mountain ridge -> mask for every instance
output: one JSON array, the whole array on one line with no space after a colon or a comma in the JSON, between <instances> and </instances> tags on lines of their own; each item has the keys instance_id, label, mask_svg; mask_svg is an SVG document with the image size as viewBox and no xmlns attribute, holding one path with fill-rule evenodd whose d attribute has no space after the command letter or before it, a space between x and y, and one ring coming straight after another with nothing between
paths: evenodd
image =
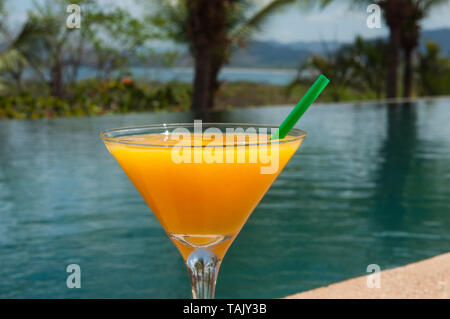
<instances>
[{"instance_id":1,"label":"mountain ridge","mask_svg":"<svg viewBox=\"0 0 450 319\"><path fill-rule=\"evenodd\" d=\"M351 43L352 42L326 41L299 41L291 43L284 43L273 41L250 41L245 48L239 48L234 50L229 65L231 67L259 67L282 68L296 68L312 54L323 54L337 49L343 45ZM438 28L440 29L426 30L422 31L419 46L419 50L424 51L426 41L432 41L438 43L444 55L450 57L450 28Z\"/></svg>"}]
</instances>

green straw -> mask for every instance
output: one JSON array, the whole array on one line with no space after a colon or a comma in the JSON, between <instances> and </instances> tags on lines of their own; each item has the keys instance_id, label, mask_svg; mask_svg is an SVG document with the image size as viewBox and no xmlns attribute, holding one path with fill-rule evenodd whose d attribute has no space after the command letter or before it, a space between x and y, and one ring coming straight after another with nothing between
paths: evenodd
<instances>
[{"instance_id":1,"label":"green straw","mask_svg":"<svg viewBox=\"0 0 450 319\"><path fill-rule=\"evenodd\" d=\"M325 76L321 74L295 107L288 115L282 123L277 131L271 136L270 140L283 139L289 132L294 126L300 118L306 111L311 104L315 101L328 84L330 82Z\"/></svg>"}]
</instances>

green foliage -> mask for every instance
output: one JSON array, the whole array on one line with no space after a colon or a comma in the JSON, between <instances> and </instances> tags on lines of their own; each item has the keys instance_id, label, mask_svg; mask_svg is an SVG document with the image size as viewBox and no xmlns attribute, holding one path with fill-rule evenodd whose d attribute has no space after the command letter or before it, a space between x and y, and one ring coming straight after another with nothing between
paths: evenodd
<instances>
[{"instance_id":1,"label":"green foliage","mask_svg":"<svg viewBox=\"0 0 450 319\"><path fill-rule=\"evenodd\" d=\"M300 67L298 77L288 87L288 93L297 86L311 85L311 75L316 76L321 73L325 74L330 78L331 82L326 92L331 95L333 101L347 100L350 96L360 99L374 98L379 99L383 98L383 90L386 82L387 54L387 44L380 40L367 40L357 37L353 44L346 45L335 51L329 52L325 56L313 55ZM442 55L439 47L436 43L428 42L426 46L426 52L420 55L415 70L418 81L415 95L422 96L445 95L450 94L450 60Z\"/></svg>"},{"instance_id":2,"label":"green foliage","mask_svg":"<svg viewBox=\"0 0 450 319\"><path fill-rule=\"evenodd\" d=\"M384 43L377 41L373 43L358 37L353 44L344 46L337 50L328 52L325 56L316 55L312 55L305 63L300 66L298 76L288 87L288 92L298 85L304 85L311 82L311 75L315 77L322 73L326 75L331 81L327 91L331 96L333 101L340 101L348 97L348 89L352 89L364 95L370 95L370 91L375 91L378 98L381 94L381 91L384 86L385 56Z\"/></svg>"},{"instance_id":3,"label":"green foliage","mask_svg":"<svg viewBox=\"0 0 450 319\"><path fill-rule=\"evenodd\" d=\"M382 96L385 85L387 57L387 44L382 40L378 39L372 41L357 37L353 45L346 46L343 50L347 50L354 58L352 67L355 68L355 76L362 90L374 92L379 100Z\"/></svg>"},{"instance_id":4,"label":"green foliage","mask_svg":"<svg viewBox=\"0 0 450 319\"><path fill-rule=\"evenodd\" d=\"M308 80L291 88L290 94L286 94L286 87L261 83L241 82L233 82L224 84L220 89L216 97L216 105L218 109L227 109L233 107L251 107L262 106L285 105L293 105L297 104L299 100L306 92L310 85ZM373 100L376 96L371 92L361 92L353 88L343 88L340 94L340 101ZM318 102L331 102L335 100L333 93L329 91L327 87L318 98Z\"/></svg>"},{"instance_id":5,"label":"green foliage","mask_svg":"<svg viewBox=\"0 0 450 319\"><path fill-rule=\"evenodd\" d=\"M348 45L343 46L337 50L329 52L324 56L314 55L309 58L300 68L298 77L288 88L288 92L297 85L311 84L311 75L316 76L321 73L326 74L331 81L327 91L331 96L333 101L347 100L351 96L363 99L370 97L380 99L385 86L387 53L385 41L379 40L365 40L358 36L353 43Z\"/></svg>"},{"instance_id":6,"label":"green foliage","mask_svg":"<svg viewBox=\"0 0 450 319\"><path fill-rule=\"evenodd\" d=\"M24 68L29 64L26 59L17 49L11 48L0 53L0 93L9 90L11 86L10 84L13 83L20 87L21 85L21 80Z\"/></svg>"},{"instance_id":7,"label":"green foliage","mask_svg":"<svg viewBox=\"0 0 450 319\"><path fill-rule=\"evenodd\" d=\"M67 103L61 100L49 96L47 97L33 97L28 93L27 93L16 96L4 96L0 97L0 118L9 118L24 119L26 118L33 119L72 115L71 114L69 107Z\"/></svg>"},{"instance_id":8,"label":"green foliage","mask_svg":"<svg viewBox=\"0 0 450 319\"><path fill-rule=\"evenodd\" d=\"M120 81L98 81L92 80L82 81L74 84L70 96L64 100L44 94L40 95L34 92L21 93L13 96L0 96L0 119L10 118L23 119L51 118L65 116L83 116L119 113L172 110L184 110L187 104L183 104L191 98L189 88L173 85L142 87L127 77Z\"/></svg>"},{"instance_id":9,"label":"green foliage","mask_svg":"<svg viewBox=\"0 0 450 319\"><path fill-rule=\"evenodd\" d=\"M169 86L163 86L146 90L138 85L129 78L125 78L121 81L111 81L101 82L89 80L79 83L73 91L74 96L70 99L73 104L80 103L89 103L101 106L103 112L115 112L122 113L133 112L156 111L166 109L171 106L175 106L179 104L177 97L173 89Z\"/></svg>"},{"instance_id":10,"label":"green foliage","mask_svg":"<svg viewBox=\"0 0 450 319\"><path fill-rule=\"evenodd\" d=\"M22 74L25 67L32 71L32 76L48 86L52 95L63 99L67 90L67 84L76 80L82 63L88 63L97 70L97 78L105 80L111 79L113 72L120 77L128 73L130 66L138 64L160 64L167 65L174 61L173 54L156 54L149 45L151 40L161 39L162 35L146 20L134 17L128 10L117 7L102 6L95 0L79 0L74 2L81 5L83 9L81 28L77 29L68 29L65 24L67 1L63 0L45 0L34 3L33 9L28 12L27 20L22 29L16 36L12 37L5 18L7 13L2 11L0 5L0 37L6 38L7 50L0 53L0 75L3 86L10 85L22 86Z\"/></svg>"},{"instance_id":11,"label":"green foliage","mask_svg":"<svg viewBox=\"0 0 450 319\"><path fill-rule=\"evenodd\" d=\"M426 42L426 52L420 55L417 71L419 85L418 92L420 95L427 96L446 95L450 94L450 59L443 57L439 46L433 42Z\"/></svg>"},{"instance_id":12,"label":"green foliage","mask_svg":"<svg viewBox=\"0 0 450 319\"><path fill-rule=\"evenodd\" d=\"M191 104L192 88L190 84L172 82L165 85L154 83L138 83L124 76L130 73L130 66L172 65L177 55L171 52L156 54L152 40L169 39L189 45L192 53L194 44L200 49L213 47L214 62L212 66L215 76L230 56L232 44L242 45L254 32L259 30L272 14L293 3L309 8L327 5L331 0L310 1L306 0L273 0L258 4L253 0L226 0L221 12L208 20L201 6L194 16L189 16L190 4L187 0L137 1L144 10L147 5L149 15L142 14L137 18L120 7L100 6L97 0L83 0L75 1L83 6L82 29L69 30L65 26L67 0L47 0L35 2L35 7L29 12L27 21L18 33L10 32L3 0L0 0L0 42L4 44L0 53L0 118L42 118L169 110L187 110ZM227 108L234 106L289 104L295 103L311 84L313 77L319 73L325 73L332 83L320 97L320 101L342 101L381 98L386 84L387 48L383 41L367 41L358 37L353 44L344 46L323 56L313 55L300 68L298 77L287 89L272 85L249 83L231 83L200 88L201 92L214 90L217 108ZM416 95L431 95L450 94L450 60L442 56L436 44L428 43L426 52L419 56L415 70L418 82ZM76 81L79 67L86 62L97 71L95 80ZM426 13L430 6L447 2L442 0L420 2L426 7L415 7ZM200 31L195 29L198 19L210 21ZM24 70L31 71L31 79L24 79ZM216 25L216 16L225 18L221 25Z\"/></svg>"}]
</instances>

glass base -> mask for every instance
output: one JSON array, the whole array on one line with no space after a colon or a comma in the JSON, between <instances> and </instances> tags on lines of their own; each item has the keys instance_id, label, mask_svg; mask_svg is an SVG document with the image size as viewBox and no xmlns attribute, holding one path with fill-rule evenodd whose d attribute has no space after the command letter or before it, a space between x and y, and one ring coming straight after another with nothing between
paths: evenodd
<instances>
[{"instance_id":1,"label":"glass base","mask_svg":"<svg viewBox=\"0 0 450 319\"><path fill-rule=\"evenodd\" d=\"M179 250L185 261L191 282L193 299L213 299L214 295L217 277L222 259L230 245L234 236L216 235L196 235L174 234L169 234L169 236Z\"/></svg>"},{"instance_id":2,"label":"glass base","mask_svg":"<svg viewBox=\"0 0 450 319\"><path fill-rule=\"evenodd\" d=\"M221 261L215 254L205 249L196 249L187 257L186 264L188 270L191 282L193 298L196 299L213 299L214 297L216 283L218 272L220 267Z\"/></svg>"}]
</instances>

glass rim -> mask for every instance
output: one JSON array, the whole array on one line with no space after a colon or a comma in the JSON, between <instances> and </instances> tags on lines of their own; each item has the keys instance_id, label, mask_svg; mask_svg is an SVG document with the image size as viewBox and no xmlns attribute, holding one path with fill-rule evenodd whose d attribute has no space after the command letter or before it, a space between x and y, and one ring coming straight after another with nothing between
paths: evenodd
<instances>
[{"instance_id":1,"label":"glass rim","mask_svg":"<svg viewBox=\"0 0 450 319\"><path fill-rule=\"evenodd\" d=\"M193 122L190 123L169 123L153 124L137 126L129 126L109 129L102 131L99 135L102 140L106 142L152 148L171 148L178 145L171 145L134 143L132 142L120 140L119 138L125 136L142 135L140 134L163 133L161 132L157 132L158 129L162 130L167 129L195 127ZM213 145L213 147L224 146L256 146L264 144L282 144L290 142L302 140L307 136L307 132L301 129L292 128L287 135L287 136L282 139L273 140L267 140L264 142L255 142L239 144L233 142L233 145L227 145L224 143L221 145ZM211 123L201 123L203 134L203 127L229 128L233 127L237 128L241 127L246 128L256 128L279 129L278 125L244 123ZM115 136L108 136L108 135L121 132L126 132L126 134ZM207 145L192 145L189 147L207 147ZM153 128L154 132L151 131Z\"/></svg>"}]
</instances>

